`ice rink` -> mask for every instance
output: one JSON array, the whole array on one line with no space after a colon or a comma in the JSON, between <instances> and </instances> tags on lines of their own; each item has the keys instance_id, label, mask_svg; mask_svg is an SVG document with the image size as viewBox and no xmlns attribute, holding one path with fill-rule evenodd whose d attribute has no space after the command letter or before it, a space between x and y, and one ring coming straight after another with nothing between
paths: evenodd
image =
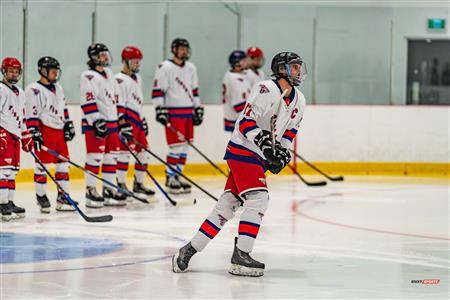
<instances>
[{"instance_id":1,"label":"ice rink","mask_svg":"<svg viewBox=\"0 0 450 300\"><path fill-rule=\"evenodd\" d=\"M448 179L440 179L401 177L346 177L344 182L331 182L325 187L305 187L295 176L269 176L271 201L252 255L267 264L265 275L260 278L235 277L227 273L233 248L233 237L237 231L238 218L230 221L208 247L192 259L188 273L174 274L171 269L170 257L191 238L215 202L194 189L192 195L173 197L177 199L198 198L198 205L173 207L158 194L158 203L149 205L133 202L124 208L85 209L84 205L82 181L72 181L72 195L88 215L111 214L115 217L111 223L87 223L76 213L55 213L54 208L55 189L50 195L52 200L52 214L44 215L38 212L32 183L18 183L17 204L27 208L27 218L1 224L1 299L31 298L40 299L89 298L95 299L110 298L118 299L129 298L153 299L166 298L225 298L229 299L302 298L412 298L449 299L449 190ZM219 197L224 183L222 177L197 177L198 182ZM414 283L414 280L439 279L439 284Z\"/></svg>"}]
</instances>

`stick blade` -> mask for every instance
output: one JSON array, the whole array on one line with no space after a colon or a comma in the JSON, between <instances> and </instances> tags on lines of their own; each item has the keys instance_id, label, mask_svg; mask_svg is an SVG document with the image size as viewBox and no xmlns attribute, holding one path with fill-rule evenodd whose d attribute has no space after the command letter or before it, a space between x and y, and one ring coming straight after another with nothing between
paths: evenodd
<instances>
[{"instance_id":1,"label":"stick blade","mask_svg":"<svg viewBox=\"0 0 450 300\"><path fill-rule=\"evenodd\" d=\"M344 181L344 177L343 176L339 176L337 177L331 177L330 180L333 181Z\"/></svg>"},{"instance_id":2,"label":"stick blade","mask_svg":"<svg viewBox=\"0 0 450 300\"><path fill-rule=\"evenodd\" d=\"M113 220L113 216L111 215L106 215L100 216L90 217L83 215L84 219L88 222L100 223L101 222L109 222Z\"/></svg>"}]
</instances>

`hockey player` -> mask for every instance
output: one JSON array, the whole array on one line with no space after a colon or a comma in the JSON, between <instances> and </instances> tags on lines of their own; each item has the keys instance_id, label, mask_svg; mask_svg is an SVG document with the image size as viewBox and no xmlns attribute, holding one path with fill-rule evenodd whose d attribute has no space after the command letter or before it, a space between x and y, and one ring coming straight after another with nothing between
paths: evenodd
<instances>
[{"instance_id":1,"label":"hockey player","mask_svg":"<svg viewBox=\"0 0 450 300\"><path fill-rule=\"evenodd\" d=\"M63 89L58 82L61 74L60 64L55 58L48 56L38 59L38 72L40 76L39 81L30 84L25 88L27 126L30 132L34 133L38 132L42 137L42 141L45 146L53 150L66 157L69 157L67 142L73 140L75 133L73 122L70 120ZM61 161L56 157L40 149L40 144L35 150L36 155L46 167L51 164L55 164L55 179L59 183L66 193L68 193L69 181L69 163ZM47 175L40 165L36 163L34 175L37 202L40 207L40 211L44 213L49 213L51 205L46 194L47 179ZM64 194L58 190L56 205L56 211L73 211L74 209L67 200Z\"/></svg>"},{"instance_id":2,"label":"hockey player","mask_svg":"<svg viewBox=\"0 0 450 300\"><path fill-rule=\"evenodd\" d=\"M128 46L122 50L121 56L123 65L122 71L115 75L116 92L118 104L117 104L119 123L123 124L128 123L132 128L132 134L131 138L128 142L129 147L137 152L137 156L142 164L135 162L135 174L133 186L133 192L147 196L153 196L156 192L144 186L143 182L145 177L145 172L149 158L147 153L142 149L140 145L134 145L133 138L145 147L147 147L148 124L143 114L143 103L144 101L142 89L142 80L139 74L140 64L143 57L141 50L136 47ZM122 189L127 189L126 182L126 178L128 170L128 165L130 158L130 154L122 143L122 151L119 155L117 169L118 184Z\"/></svg>"},{"instance_id":3,"label":"hockey player","mask_svg":"<svg viewBox=\"0 0 450 300\"><path fill-rule=\"evenodd\" d=\"M275 80L260 81L253 90L244 110L241 114L227 147L225 156L230 172L224 191L215 207L190 242L180 249L178 253L173 256L172 262L173 272L182 272L187 270L189 261L195 253L202 251L211 240L216 236L227 221L233 218L238 207L243 203L243 211L241 215L238 232L231 260L230 274L245 276L263 276L265 265L253 259L249 254L252 250L259 231L262 219L268 206L269 197L265 174L266 169L275 174L279 173L289 162L291 158L288 150L300 124L305 107L305 99L302 93L296 88L304 79L306 69L302 59L296 54L291 52L283 52L276 55L272 61L271 68ZM276 115L275 130L271 132L271 120ZM287 96L281 97L284 91Z\"/></svg>"},{"instance_id":4,"label":"hockey player","mask_svg":"<svg viewBox=\"0 0 450 300\"><path fill-rule=\"evenodd\" d=\"M83 112L82 127L82 131L85 135L87 153L86 158L86 168L96 174L99 173L100 164L102 163L102 174L103 178L111 182L116 182L117 156L120 150L121 144L118 133L118 128L123 135L130 136L132 128L128 123L118 124L117 103L115 96L115 92L114 75L108 67L112 61L109 50L104 44L98 43L94 43L88 47L87 53L89 58L88 65L89 69L82 73L80 85L81 93L81 107ZM97 208L105 206L121 206L126 205L126 195L115 190L105 184L103 186L102 196L96 191L96 182L93 176L86 175L86 207Z\"/></svg>"},{"instance_id":5,"label":"hockey player","mask_svg":"<svg viewBox=\"0 0 450 300\"><path fill-rule=\"evenodd\" d=\"M235 50L230 55L228 60L232 70L227 71L224 76L223 82L222 82L224 110L224 130L227 132L233 132L235 123L238 118L240 113L245 108L246 100L249 95L251 87L248 80L245 78L246 58L245 52L240 50Z\"/></svg>"},{"instance_id":6,"label":"hockey player","mask_svg":"<svg viewBox=\"0 0 450 300\"><path fill-rule=\"evenodd\" d=\"M171 50L174 57L159 64L155 72L152 96L156 109L156 120L166 127L166 138L169 148L169 152L167 156L167 163L181 173L186 163L188 148L188 144L172 130L169 125L177 130L187 139L192 142L194 133L193 126L197 126L201 124L203 120L204 109L201 107L198 89L198 81L197 70L193 63L189 62L190 50L189 42L185 39L179 38L175 38L171 44ZM177 174L168 167L166 171L166 184L169 192L174 194L183 193L189 193L191 189L191 185L181 180Z\"/></svg>"},{"instance_id":7,"label":"hockey player","mask_svg":"<svg viewBox=\"0 0 450 300\"><path fill-rule=\"evenodd\" d=\"M250 83L251 87L252 87L260 81L265 80L265 75L263 71L261 69L264 64L265 59L263 51L260 48L256 47L249 47L247 50L248 64L248 68L245 72L246 76Z\"/></svg>"},{"instance_id":8,"label":"hockey player","mask_svg":"<svg viewBox=\"0 0 450 300\"><path fill-rule=\"evenodd\" d=\"M28 152L33 149L33 139L37 140L41 137L37 135L33 136L26 129L24 112L25 104L25 95L23 91L15 85L21 79L22 69L22 65L18 59L10 57L6 57L2 60L1 69L3 77L0 83L0 204L1 220L8 221L12 218L25 216L25 209L19 207L14 204L15 185L15 178L20 166L20 143L21 141L23 150Z\"/></svg>"}]
</instances>

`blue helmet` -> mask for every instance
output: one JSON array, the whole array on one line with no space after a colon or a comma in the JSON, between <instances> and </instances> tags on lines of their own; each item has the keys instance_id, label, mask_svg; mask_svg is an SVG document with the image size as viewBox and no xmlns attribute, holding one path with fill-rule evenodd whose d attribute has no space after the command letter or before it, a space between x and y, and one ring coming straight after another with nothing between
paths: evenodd
<instances>
[{"instance_id":1,"label":"blue helmet","mask_svg":"<svg viewBox=\"0 0 450 300\"><path fill-rule=\"evenodd\" d=\"M241 50L235 50L229 55L229 59L228 60L231 67L234 67L241 62L241 60L245 59L247 57L245 52Z\"/></svg>"}]
</instances>

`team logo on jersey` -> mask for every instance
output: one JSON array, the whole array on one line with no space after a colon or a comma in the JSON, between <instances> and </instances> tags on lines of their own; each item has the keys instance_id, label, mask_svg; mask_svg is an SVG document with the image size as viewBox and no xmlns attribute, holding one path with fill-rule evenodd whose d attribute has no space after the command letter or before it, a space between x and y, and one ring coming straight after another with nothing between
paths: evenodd
<instances>
[{"instance_id":1,"label":"team logo on jersey","mask_svg":"<svg viewBox=\"0 0 450 300\"><path fill-rule=\"evenodd\" d=\"M118 78L116 78L116 82L117 80L118 84L120 84L124 81L122 79Z\"/></svg>"},{"instance_id":2,"label":"team logo on jersey","mask_svg":"<svg viewBox=\"0 0 450 300\"><path fill-rule=\"evenodd\" d=\"M258 178L259 181L265 185L266 185L266 179L264 178Z\"/></svg>"},{"instance_id":3,"label":"team logo on jersey","mask_svg":"<svg viewBox=\"0 0 450 300\"><path fill-rule=\"evenodd\" d=\"M261 84L259 85L260 89L259 93L264 94L264 93L268 93L270 92L269 90L265 85Z\"/></svg>"},{"instance_id":4,"label":"team logo on jersey","mask_svg":"<svg viewBox=\"0 0 450 300\"><path fill-rule=\"evenodd\" d=\"M89 81L93 79L94 76L92 75L85 75L85 76Z\"/></svg>"},{"instance_id":5,"label":"team logo on jersey","mask_svg":"<svg viewBox=\"0 0 450 300\"><path fill-rule=\"evenodd\" d=\"M12 158L5 158L4 161L8 164L10 165L12 161Z\"/></svg>"},{"instance_id":6,"label":"team logo on jersey","mask_svg":"<svg viewBox=\"0 0 450 300\"><path fill-rule=\"evenodd\" d=\"M34 94L34 95L38 95L40 92L38 89L32 88L31 88Z\"/></svg>"},{"instance_id":7,"label":"team logo on jersey","mask_svg":"<svg viewBox=\"0 0 450 300\"><path fill-rule=\"evenodd\" d=\"M298 112L298 108L296 108L292 111L291 118L292 119L294 119L296 116Z\"/></svg>"},{"instance_id":8,"label":"team logo on jersey","mask_svg":"<svg viewBox=\"0 0 450 300\"><path fill-rule=\"evenodd\" d=\"M219 214L217 215L219 219L220 226L224 226L224 225L227 221L228 220L221 215Z\"/></svg>"},{"instance_id":9,"label":"team logo on jersey","mask_svg":"<svg viewBox=\"0 0 450 300\"><path fill-rule=\"evenodd\" d=\"M238 78L238 81L243 82L245 80L242 78Z\"/></svg>"}]
</instances>

